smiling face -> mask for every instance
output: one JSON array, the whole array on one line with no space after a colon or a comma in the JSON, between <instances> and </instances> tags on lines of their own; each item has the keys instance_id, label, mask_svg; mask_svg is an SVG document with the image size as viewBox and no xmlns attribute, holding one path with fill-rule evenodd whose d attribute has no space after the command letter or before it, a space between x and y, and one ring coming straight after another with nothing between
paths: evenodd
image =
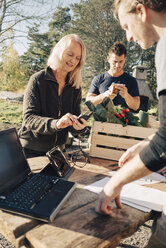
<instances>
[{"instance_id":1,"label":"smiling face","mask_svg":"<svg viewBox=\"0 0 166 248\"><path fill-rule=\"evenodd\" d=\"M123 54L120 56L116 55L115 53L111 53L110 55L109 53L108 59L109 65L110 63L110 68L109 73L113 76L117 77L123 74L123 67L126 60L126 58L124 54Z\"/></svg>"},{"instance_id":2,"label":"smiling face","mask_svg":"<svg viewBox=\"0 0 166 248\"><path fill-rule=\"evenodd\" d=\"M126 31L126 35L127 39L129 42L134 41L138 43L141 47L142 49L146 49L151 47L155 42L155 34L152 25L148 22L147 11L148 11L146 7L144 5L140 4L137 5L137 8L136 13L128 13L125 11L125 7L123 3L122 3L119 8L118 12L118 16L122 29L124 29Z\"/></svg>"},{"instance_id":3,"label":"smiling face","mask_svg":"<svg viewBox=\"0 0 166 248\"><path fill-rule=\"evenodd\" d=\"M77 42L75 40L71 40L71 42L69 46L65 50L62 55L62 57L60 65L61 69L67 73L68 73L74 70L79 63L81 59L82 53L81 45Z\"/></svg>"}]
</instances>

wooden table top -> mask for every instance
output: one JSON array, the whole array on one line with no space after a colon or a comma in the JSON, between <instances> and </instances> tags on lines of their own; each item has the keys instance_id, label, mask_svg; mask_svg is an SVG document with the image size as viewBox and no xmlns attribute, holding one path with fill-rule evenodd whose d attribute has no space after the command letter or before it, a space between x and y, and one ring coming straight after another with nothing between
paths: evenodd
<instances>
[{"instance_id":1,"label":"wooden table top","mask_svg":"<svg viewBox=\"0 0 166 248\"><path fill-rule=\"evenodd\" d=\"M114 203L113 204L114 211L112 216L102 216L97 214L94 209L96 200L98 196L94 193L84 189L85 185L87 185L103 178L104 177L109 175L108 172L117 168L117 162L103 159L90 158L90 162L83 167L84 163L79 162L74 172L70 177L69 180L77 182L77 187L65 204L55 219L53 223L44 223L37 220L22 217L1 211L0 214L0 227L1 233L5 235L16 247L22 247L28 239L29 247L40 248L97 248L109 247L113 248L118 246L121 240L133 234L137 230L139 226L145 222L151 217L151 213L146 213L123 204L123 209L117 209ZM37 158L28 159L32 172L39 172L48 162L47 157L39 157ZM166 184L160 184L155 187L162 188L166 192Z\"/></svg>"}]
</instances>

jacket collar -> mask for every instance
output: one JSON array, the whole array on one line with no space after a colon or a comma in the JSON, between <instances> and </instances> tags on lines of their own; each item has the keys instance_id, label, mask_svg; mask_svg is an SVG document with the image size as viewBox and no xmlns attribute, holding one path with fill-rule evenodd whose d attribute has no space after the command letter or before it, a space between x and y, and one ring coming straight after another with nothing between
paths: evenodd
<instances>
[{"instance_id":1,"label":"jacket collar","mask_svg":"<svg viewBox=\"0 0 166 248\"><path fill-rule=\"evenodd\" d=\"M51 68L48 66L45 70L45 72L46 80L50 80L56 82L57 84L57 81ZM66 84L69 84L69 75L67 75L66 80ZM72 82L71 86L73 84Z\"/></svg>"},{"instance_id":2,"label":"jacket collar","mask_svg":"<svg viewBox=\"0 0 166 248\"><path fill-rule=\"evenodd\" d=\"M46 80L50 80L56 82L58 81L56 79L51 68L49 67L48 66L45 70L45 74Z\"/></svg>"}]
</instances>

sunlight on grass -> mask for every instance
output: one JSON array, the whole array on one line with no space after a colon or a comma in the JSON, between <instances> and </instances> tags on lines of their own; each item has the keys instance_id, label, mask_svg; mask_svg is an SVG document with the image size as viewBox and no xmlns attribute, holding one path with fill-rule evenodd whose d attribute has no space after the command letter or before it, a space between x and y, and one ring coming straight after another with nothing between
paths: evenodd
<instances>
[{"instance_id":1,"label":"sunlight on grass","mask_svg":"<svg viewBox=\"0 0 166 248\"><path fill-rule=\"evenodd\" d=\"M17 124L21 124L22 122L22 103L19 103L0 100L0 122L7 123Z\"/></svg>"},{"instance_id":2,"label":"sunlight on grass","mask_svg":"<svg viewBox=\"0 0 166 248\"><path fill-rule=\"evenodd\" d=\"M21 124L22 122L22 104L23 103L0 100L0 121L1 123L14 124ZM83 101L82 104L82 113L89 112L90 112L88 108L87 107ZM92 119L91 117L91 120L88 121L88 124L91 125Z\"/></svg>"}]
</instances>

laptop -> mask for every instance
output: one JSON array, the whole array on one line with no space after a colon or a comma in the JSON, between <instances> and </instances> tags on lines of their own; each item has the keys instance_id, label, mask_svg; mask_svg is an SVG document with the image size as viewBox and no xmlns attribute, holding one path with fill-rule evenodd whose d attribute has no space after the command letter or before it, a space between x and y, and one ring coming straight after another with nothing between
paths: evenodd
<instances>
[{"instance_id":1,"label":"laptop","mask_svg":"<svg viewBox=\"0 0 166 248\"><path fill-rule=\"evenodd\" d=\"M32 173L27 160L25 156L15 128L12 128L0 131L0 209L17 214L37 219L48 222L52 222L57 214L76 186L76 182L67 181L61 178L54 176L38 173Z\"/></svg>"},{"instance_id":2,"label":"laptop","mask_svg":"<svg viewBox=\"0 0 166 248\"><path fill-rule=\"evenodd\" d=\"M44 174L55 175L58 177L68 179L69 177L73 172L75 168L72 166L71 165L65 153L61 150L59 146L56 146L46 153L46 155L48 158L50 162L40 173Z\"/></svg>"}]
</instances>

